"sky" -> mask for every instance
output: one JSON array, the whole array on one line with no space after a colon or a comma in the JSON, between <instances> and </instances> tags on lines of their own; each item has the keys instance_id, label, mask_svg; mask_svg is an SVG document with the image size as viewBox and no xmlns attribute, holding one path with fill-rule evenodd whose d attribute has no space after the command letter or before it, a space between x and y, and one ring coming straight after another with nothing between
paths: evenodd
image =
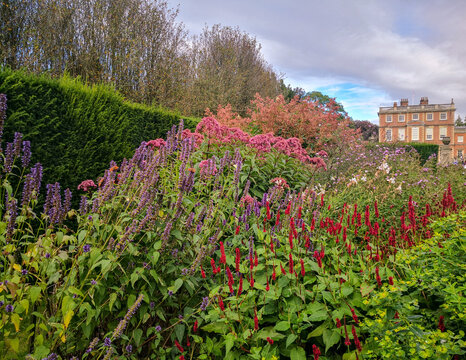
<instances>
[{"instance_id":1,"label":"sky","mask_svg":"<svg viewBox=\"0 0 466 360\"><path fill-rule=\"evenodd\" d=\"M402 98L408 98L410 104L419 104L420 97L427 96L430 103L450 103L453 97L459 115L466 116L466 0L304 0L300 1L264 0L167 0L169 7L179 9L178 19L192 35L200 34L204 27L216 24L237 27L255 37L261 44L263 57L278 73L283 74L285 83L309 91L316 90L337 99L354 120L369 120L377 123L379 106L391 106Z\"/></svg>"}]
</instances>

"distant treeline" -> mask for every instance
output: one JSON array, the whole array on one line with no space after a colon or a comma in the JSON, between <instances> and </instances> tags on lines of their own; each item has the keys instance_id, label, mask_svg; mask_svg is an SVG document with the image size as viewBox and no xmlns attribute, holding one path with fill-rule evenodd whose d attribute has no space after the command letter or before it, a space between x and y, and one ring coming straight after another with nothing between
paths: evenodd
<instances>
[{"instance_id":1,"label":"distant treeline","mask_svg":"<svg viewBox=\"0 0 466 360\"><path fill-rule=\"evenodd\" d=\"M125 96L133 101L170 108L188 115L201 116L207 107L214 109L220 104L231 104L233 111L243 114L256 92L270 97L289 92L290 88L263 58L260 45L255 38L237 28L218 26L206 27L199 36L189 36L182 23L176 21L177 10L170 9L165 1L152 0L0 0L0 63L14 69L24 68L35 73L47 72L54 76L61 76L65 71L72 76L79 76L92 83L112 83Z\"/></svg>"},{"instance_id":2,"label":"distant treeline","mask_svg":"<svg viewBox=\"0 0 466 360\"><path fill-rule=\"evenodd\" d=\"M94 179L103 174L103 170L108 169L111 160L120 161L125 157L130 158L141 142L165 136L172 126L179 123L180 116L162 109L134 103L124 100L123 96L109 86L103 85L88 86L79 81L66 76L58 79L53 79L46 75L38 76L19 71L0 70L0 93L7 94L7 117L4 127L3 142L13 141L15 131L23 133L23 139L32 142L32 162L41 162L44 168L44 184L60 181L62 188L68 187L74 191L80 182L89 178ZM185 128L195 129L198 120L185 118Z\"/></svg>"}]
</instances>

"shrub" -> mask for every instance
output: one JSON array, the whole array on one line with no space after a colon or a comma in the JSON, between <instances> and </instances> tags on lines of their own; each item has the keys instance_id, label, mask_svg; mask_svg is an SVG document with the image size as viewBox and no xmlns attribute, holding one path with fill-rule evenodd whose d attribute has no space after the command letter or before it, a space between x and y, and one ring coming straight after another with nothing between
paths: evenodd
<instances>
[{"instance_id":1,"label":"shrub","mask_svg":"<svg viewBox=\"0 0 466 360\"><path fill-rule=\"evenodd\" d=\"M74 80L66 76L56 80L44 75L40 76L30 75L24 72L1 69L0 74L0 93L5 93L8 98L7 118L4 129L4 139L12 140L15 131L23 133L24 139L32 142L33 162L41 162L44 168L44 182L58 181L66 187L75 188L83 179L95 178L107 168L111 160L120 161L126 157L130 157L134 149L143 141L164 136L171 127L179 122L180 116L161 109L128 102L110 86L99 85L87 86L78 80ZM193 130L198 122L193 119L187 119L184 124Z\"/></svg>"}]
</instances>

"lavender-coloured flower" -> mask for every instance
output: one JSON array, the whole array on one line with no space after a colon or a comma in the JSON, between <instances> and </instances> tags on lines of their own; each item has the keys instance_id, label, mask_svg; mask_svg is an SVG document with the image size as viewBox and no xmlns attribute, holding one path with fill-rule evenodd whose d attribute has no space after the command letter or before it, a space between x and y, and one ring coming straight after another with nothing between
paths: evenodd
<instances>
[{"instance_id":1,"label":"lavender-coloured flower","mask_svg":"<svg viewBox=\"0 0 466 360\"><path fill-rule=\"evenodd\" d=\"M158 332L160 332L162 329L160 325L156 325L155 327L155 331Z\"/></svg>"},{"instance_id":2,"label":"lavender-coloured flower","mask_svg":"<svg viewBox=\"0 0 466 360\"><path fill-rule=\"evenodd\" d=\"M127 353L131 353L132 351L132 344L131 346L130 344L126 346L125 349Z\"/></svg>"},{"instance_id":3,"label":"lavender-coloured flower","mask_svg":"<svg viewBox=\"0 0 466 360\"><path fill-rule=\"evenodd\" d=\"M83 252L86 253L90 251L91 247L91 245L89 244L87 244L83 246Z\"/></svg>"},{"instance_id":4,"label":"lavender-coloured flower","mask_svg":"<svg viewBox=\"0 0 466 360\"><path fill-rule=\"evenodd\" d=\"M20 156L21 152L22 138L23 137L22 133L18 132L15 132L14 137L13 145L14 149L14 156L16 157Z\"/></svg>"},{"instance_id":5,"label":"lavender-coloured flower","mask_svg":"<svg viewBox=\"0 0 466 360\"><path fill-rule=\"evenodd\" d=\"M30 141L23 141L22 146L22 160L21 158L23 168L27 168L30 162L31 156L31 145Z\"/></svg>"},{"instance_id":6,"label":"lavender-coloured flower","mask_svg":"<svg viewBox=\"0 0 466 360\"><path fill-rule=\"evenodd\" d=\"M94 285L98 284L97 283L97 281L93 279L92 281L91 279L91 284Z\"/></svg>"},{"instance_id":7,"label":"lavender-coloured flower","mask_svg":"<svg viewBox=\"0 0 466 360\"><path fill-rule=\"evenodd\" d=\"M16 227L17 207L17 200L15 199L11 199L11 200L7 202L7 207L6 211L9 216L8 224L7 225L6 240L7 242L11 241L15 227Z\"/></svg>"},{"instance_id":8,"label":"lavender-coloured flower","mask_svg":"<svg viewBox=\"0 0 466 360\"><path fill-rule=\"evenodd\" d=\"M26 269L22 269L21 271L22 275L27 275L28 274L28 270Z\"/></svg>"},{"instance_id":9,"label":"lavender-coloured flower","mask_svg":"<svg viewBox=\"0 0 466 360\"><path fill-rule=\"evenodd\" d=\"M143 298L143 294L140 294L133 305L129 308L126 314L115 329L112 335L112 338L115 339L119 338L122 334L127 325L132 317L140 306L142 302Z\"/></svg>"},{"instance_id":10,"label":"lavender-coloured flower","mask_svg":"<svg viewBox=\"0 0 466 360\"><path fill-rule=\"evenodd\" d=\"M8 312L13 312L14 308L13 305L9 304L8 303L5 307L5 311Z\"/></svg>"},{"instance_id":11,"label":"lavender-coloured flower","mask_svg":"<svg viewBox=\"0 0 466 360\"><path fill-rule=\"evenodd\" d=\"M203 297L203 298L200 308L204 312L209 304L209 297Z\"/></svg>"},{"instance_id":12,"label":"lavender-coloured flower","mask_svg":"<svg viewBox=\"0 0 466 360\"><path fill-rule=\"evenodd\" d=\"M12 170L13 163L14 157L14 148L13 143L8 143L6 147L5 154L4 167L3 171L7 173L10 173Z\"/></svg>"},{"instance_id":13,"label":"lavender-coloured flower","mask_svg":"<svg viewBox=\"0 0 466 360\"><path fill-rule=\"evenodd\" d=\"M112 342L110 338L108 337L107 336L104 340L104 346L109 347L110 347Z\"/></svg>"},{"instance_id":14,"label":"lavender-coloured flower","mask_svg":"<svg viewBox=\"0 0 466 360\"><path fill-rule=\"evenodd\" d=\"M173 295L173 291L171 290L168 291L168 296L172 296Z\"/></svg>"},{"instance_id":15,"label":"lavender-coloured flower","mask_svg":"<svg viewBox=\"0 0 466 360\"><path fill-rule=\"evenodd\" d=\"M3 134L4 121L6 120L7 102L7 98L6 94L0 94L0 142Z\"/></svg>"}]
</instances>

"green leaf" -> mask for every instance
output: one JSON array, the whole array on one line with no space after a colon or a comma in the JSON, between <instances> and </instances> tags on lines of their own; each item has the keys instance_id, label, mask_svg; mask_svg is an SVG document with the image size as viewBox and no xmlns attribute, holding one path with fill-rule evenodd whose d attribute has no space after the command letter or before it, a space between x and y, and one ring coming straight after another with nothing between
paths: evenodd
<instances>
[{"instance_id":1,"label":"green leaf","mask_svg":"<svg viewBox=\"0 0 466 360\"><path fill-rule=\"evenodd\" d=\"M364 282L364 283L361 284L360 289L361 290L361 294L363 297L368 295L368 294L374 290L375 286L372 285L372 286Z\"/></svg>"},{"instance_id":2,"label":"green leaf","mask_svg":"<svg viewBox=\"0 0 466 360\"><path fill-rule=\"evenodd\" d=\"M174 330L177 338L179 342L182 342L184 337L185 329L186 328L184 324L180 324L176 325Z\"/></svg>"},{"instance_id":3,"label":"green leaf","mask_svg":"<svg viewBox=\"0 0 466 360\"><path fill-rule=\"evenodd\" d=\"M325 322L316 328L308 335L308 339L312 337L317 337L323 334L323 332L327 329L328 325L328 322Z\"/></svg>"},{"instance_id":4,"label":"green leaf","mask_svg":"<svg viewBox=\"0 0 466 360\"><path fill-rule=\"evenodd\" d=\"M228 325L223 322L214 322L216 323L211 323L206 325L202 327L203 330L209 332L213 332L221 334L225 334L228 329Z\"/></svg>"},{"instance_id":5,"label":"green leaf","mask_svg":"<svg viewBox=\"0 0 466 360\"><path fill-rule=\"evenodd\" d=\"M340 335L337 331L329 330L328 329L323 332L323 339L325 346L326 344L326 348L325 352L327 352L330 347L336 344L340 341Z\"/></svg>"},{"instance_id":6,"label":"green leaf","mask_svg":"<svg viewBox=\"0 0 466 360\"><path fill-rule=\"evenodd\" d=\"M328 313L324 310L320 310L316 312L311 314L308 319L309 321L314 322L321 321L326 319L329 317Z\"/></svg>"},{"instance_id":7,"label":"green leaf","mask_svg":"<svg viewBox=\"0 0 466 360\"><path fill-rule=\"evenodd\" d=\"M183 284L183 280L178 278L177 280L176 278L173 288L173 293L176 293L180 288Z\"/></svg>"},{"instance_id":8,"label":"green leaf","mask_svg":"<svg viewBox=\"0 0 466 360\"><path fill-rule=\"evenodd\" d=\"M348 284L345 283L342 287L341 292L342 290L342 295L346 297L351 294L354 290L352 286Z\"/></svg>"},{"instance_id":9,"label":"green leaf","mask_svg":"<svg viewBox=\"0 0 466 360\"><path fill-rule=\"evenodd\" d=\"M343 354L342 359L343 360L355 360L357 359L356 356L355 352L350 352L352 353L347 353Z\"/></svg>"},{"instance_id":10,"label":"green leaf","mask_svg":"<svg viewBox=\"0 0 466 360\"><path fill-rule=\"evenodd\" d=\"M116 298L117 300L117 295L116 293L112 293L110 296L109 301L109 309L111 312L114 302L115 304Z\"/></svg>"},{"instance_id":11,"label":"green leaf","mask_svg":"<svg viewBox=\"0 0 466 360\"><path fill-rule=\"evenodd\" d=\"M133 331L133 338L135 342L136 346L139 346L141 342L141 339L143 334L143 330L139 328Z\"/></svg>"},{"instance_id":12,"label":"green leaf","mask_svg":"<svg viewBox=\"0 0 466 360\"><path fill-rule=\"evenodd\" d=\"M290 327L290 325L288 321L281 321L277 323L274 328L278 331L287 331Z\"/></svg>"},{"instance_id":13,"label":"green leaf","mask_svg":"<svg viewBox=\"0 0 466 360\"><path fill-rule=\"evenodd\" d=\"M235 337L232 333L228 333L225 338L226 355L228 355L228 354L233 346L235 341Z\"/></svg>"},{"instance_id":14,"label":"green leaf","mask_svg":"<svg viewBox=\"0 0 466 360\"><path fill-rule=\"evenodd\" d=\"M40 295L42 290L40 287L36 286L33 286L29 288L29 295L31 300L31 304L33 304L36 302Z\"/></svg>"},{"instance_id":15,"label":"green leaf","mask_svg":"<svg viewBox=\"0 0 466 360\"><path fill-rule=\"evenodd\" d=\"M305 350L301 347L293 347L290 352L290 356L291 360L306 360L306 355Z\"/></svg>"},{"instance_id":16,"label":"green leaf","mask_svg":"<svg viewBox=\"0 0 466 360\"><path fill-rule=\"evenodd\" d=\"M296 340L298 336L295 334L291 334L287 337L286 344L286 348L290 347L288 346L290 345Z\"/></svg>"}]
</instances>

